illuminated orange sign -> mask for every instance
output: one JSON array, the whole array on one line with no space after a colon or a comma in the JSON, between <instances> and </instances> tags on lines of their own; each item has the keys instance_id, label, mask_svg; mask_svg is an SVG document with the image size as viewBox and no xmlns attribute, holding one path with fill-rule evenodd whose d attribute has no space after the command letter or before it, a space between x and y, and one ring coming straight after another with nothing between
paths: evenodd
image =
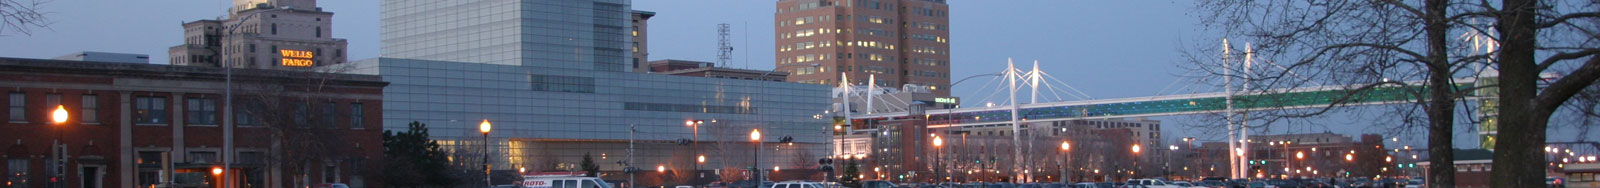
<instances>
[{"instance_id":1,"label":"illuminated orange sign","mask_svg":"<svg viewBox=\"0 0 1600 188\"><path fill-rule=\"evenodd\" d=\"M281 49L280 52L282 54L281 61L281 66L304 67L309 67L314 65L314 61L310 59L314 58L314 53L310 51L296 50Z\"/></svg>"}]
</instances>

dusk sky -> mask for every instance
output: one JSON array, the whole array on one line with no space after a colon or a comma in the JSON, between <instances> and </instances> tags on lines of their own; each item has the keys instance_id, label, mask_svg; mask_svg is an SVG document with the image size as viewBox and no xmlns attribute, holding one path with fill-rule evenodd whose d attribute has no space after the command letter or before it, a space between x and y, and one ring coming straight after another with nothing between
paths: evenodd
<instances>
[{"instance_id":1,"label":"dusk sky","mask_svg":"<svg viewBox=\"0 0 1600 188\"><path fill-rule=\"evenodd\" d=\"M1008 57L1024 68L1037 60L1044 71L1097 99L1140 97L1174 93L1215 92L1222 89L1202 85L1187 87L1196 83L1185 76L1184 62L1179 50L1218 43L1219 38L1201 26L1189 0L1105 1L988 1L950 0L952 79L1002 71ZM49 58L79 51L93 51L148 54L154 64L167 64L167 48L182 43L181 23L202 19L214 19L224 15L230 0L140 0L136 1L52 1L44 6L52 23L48 28L36 28L31 36L8 32L0 40L0 57ZM657 12L650 22L650 60L675 59L712 61L716 59L716 24L732 24L735 55L729 67L770 70L774 59L773 28L774 0L634 0L632 9ZM326 0L318 3L323 10L335 13L333 37L349 40L350 61L373 58L379 54L379 0ZM1382 116L1381 112L1339 114L1321 120L1322 124L1290 129L1273 129L1276 134L1292 130L1299 132L1386 133L1388 128L1372 128L1369 116ZM1004 94L987 97L999 88L973 91L986 82L988 78L977 78L956 86L956 93L968 106L1005 100ZM1197 122L1190 117L1160 117L1169 128L1168 140L1191 136L1207 140L1221 140L1220 135L1203 135L1184 126ZM1574 122L1557 120L1552 122L1552 140L1572 140L1582 137L1595 138L1596 134L1578 135L1571 126L1556 125ZM1463 128L1457 131L1457 147L1476 147L1476 134ZM1418 147L1424 143L1424 134L1400 135L1402 143Z\"/></svg>"}]
</instances>

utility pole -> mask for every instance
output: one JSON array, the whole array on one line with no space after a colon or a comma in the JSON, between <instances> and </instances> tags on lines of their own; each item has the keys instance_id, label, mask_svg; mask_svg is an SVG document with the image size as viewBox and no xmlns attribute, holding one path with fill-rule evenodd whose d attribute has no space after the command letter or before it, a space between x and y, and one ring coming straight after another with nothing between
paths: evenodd
<instances>
[{"instance_id":1,"label":"utility pole","mask_svg":"<svg viewBox=\"0 0 1600 188\"><path fill-rule=\"evenodd\" d=\"M627 151L628 153L627 162L624 167L625 171L632 168L632 164L634 164L633 158L634 150L634 134L636 131L636 125L630 124L629 131L629 146ZM637 173L629 173L629 179L628 184L630 188L636 187L635 174Z\"/></svg>"}]
</instances>

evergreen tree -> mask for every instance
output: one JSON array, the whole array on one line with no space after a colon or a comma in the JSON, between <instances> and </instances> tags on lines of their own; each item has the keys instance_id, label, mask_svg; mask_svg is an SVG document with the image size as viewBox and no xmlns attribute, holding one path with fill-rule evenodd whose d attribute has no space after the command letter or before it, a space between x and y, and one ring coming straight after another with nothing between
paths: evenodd
<instances>
[{"instance_id":1,"label":"evergreen tree","mask_svg":"<svg viewBox=\"0 0 1600 188\"><path fill-rule=\"evenodd\" d=\"M580 164L582 169L586 172L586 176L591 177L598 177L600 169L600 165L596 164L592 157L590 153L585 153Z\"/></svg>"},{"instance_id":2,"label":"evergreen tree","mask_svg":"<svg viewBox=\"0 0 1600 188\"><path fill-rule=\"evenodd\" d=\"M419 122L411 122L407 131L401 132L385 131L382 136L384 159L382 177L387 185L393 187L444 187L455 184L458 180L447 174L449 172L448 161L445 154L441 149L437 142L430 139L426 125Z\"/></svg>"},{"instance_id":3,"label":"evergreen tree","mask_svg":"<svg viewBox=\"0 0 1600 188\"><path fill-rule=\"evenodd\" d=\"M858 164L853 159L847 163L842 175L839 179L840 184L846 187L861 187L859 179L860 176Z\"/></svg>"}]
</instances>

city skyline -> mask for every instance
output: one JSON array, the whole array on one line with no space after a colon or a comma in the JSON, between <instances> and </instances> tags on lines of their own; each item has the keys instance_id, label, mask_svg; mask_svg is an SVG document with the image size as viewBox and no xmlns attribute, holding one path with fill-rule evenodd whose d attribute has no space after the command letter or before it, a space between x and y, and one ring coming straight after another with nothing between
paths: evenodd
<instances>
[{"instance_id":1,"label":"city skyline","mask_svg":"<svg viewBox=\"0 0 1600 188\"><path fill-rule=\"evenodd\" d=\"M1195 25L1186 1L1149 2L1021 2L1013 4L988 5L961 1L951 3L951 78L962 78L998 70L1006 57L1025 62L1037 59L1046 72L1051 72L1097 98L1116 98L1148 96L1166 90L1164 86L1191 84L1177 64L1181 59L1176 50L1203 44L1214 44L1216 39L1204 37L1206 32ZM180 1L142 2L86 2L56 1L45 5L54 23L49 29L37 29L32 36L12 35L0 37L0 43L21 44L0 46L0 55L11 57L47 58L79 51L97 51L148 54L156 65L168 62L165 49L183 40L180 24L185 21L216 18L224 13L229 5L225 0L212 3L185 3ZM702 4L717 4L726 6L667 6L683 4L667 1L637 1L632 9L658 12L652 20L652 59L683 59L709 61L715 60L715 23L733 23L736 65L718 65L754 69L771 69L772 40L772 1L714 1ZM378 0L321 2L326 11L337 12L333 37L349 39L350 61L378 57ZM1019 25L1014 22L990 22L1006 18L1040 18L1044 16L1024 16L1044 12L1063 19L1059 22L1042 22L1038 25ZM1572 140L1583 136L1571 126L1553 126L1551 140ZM981 104L986 93L959 90L955 95L965 97L968 104ZM1456 137L1457 147L1472 147L1476 141L1471 132L1463 129ZM1357 129L1337 127L1330 129L1341 134L1386 133L1363 126ZM1187 118L1180 116L1157 118L1182 127ZM1069 19L1115 15L1127 19ZM957 90L977 89L978 84L956 85ZM1341 117L1360 117L1382 113L1370 112L1359 114L1346 114ZM172 10L157 14L138 14L143 10ZM1423 138L1408 139L1403 142L1421 146ZM1178 133L1174 136L1199 135L1194 131ZM1065 36L1048 40L1034 40L1058 35ZM143 16L108 16L119 14L137 14ZM1300 132L1321 132L1316 127ZM1018 22L1054 19L1025 19Z\"/></svg>"}]
</instances>

